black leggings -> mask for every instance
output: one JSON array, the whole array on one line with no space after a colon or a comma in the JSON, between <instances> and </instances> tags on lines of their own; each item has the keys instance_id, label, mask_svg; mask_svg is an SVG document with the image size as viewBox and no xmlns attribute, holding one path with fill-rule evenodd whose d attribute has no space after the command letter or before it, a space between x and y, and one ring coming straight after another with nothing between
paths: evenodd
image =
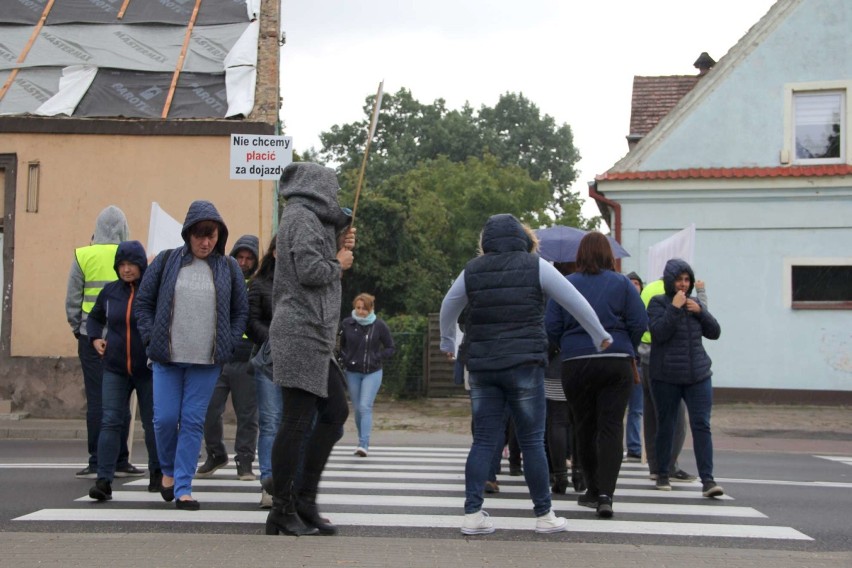
<instances>
[{"instance_id":1,"label":"black leggings","mask_svg":"<svg viewBox=\"0 0 852 568\"><path fill-rule=\"evenodd\" d=\"M291 498L297 473L300 479L298 490L301 494L315 495L321 476L334 445L343 436L343 427L348 417L349 411L342 374L332 362L329 370L327 399L297 388L283 388L283 417L272 447L272 467L275 499L287 503Z\"/></svg>"}]
</instances>

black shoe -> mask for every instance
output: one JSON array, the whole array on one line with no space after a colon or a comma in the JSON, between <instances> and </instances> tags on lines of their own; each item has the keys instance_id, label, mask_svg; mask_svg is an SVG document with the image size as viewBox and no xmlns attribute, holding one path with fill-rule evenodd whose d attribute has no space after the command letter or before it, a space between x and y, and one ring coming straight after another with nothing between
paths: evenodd
<instances>
[{"instance_id":1,"label":"black shoe","mask_svg":"<svg viewBox=\"0 0 852 568\"><path fill-rule=\"evenodd\" d=\"M509 473L510 476L522 476L523 474L523 470L521 466L522 465L516 465L510 464Z\"/></svg>"},{"instance_id":2,"label":"black shoe","mask_svg":"<svg viewBox=\"0 0 852 568\"><path fill-rule=\"evenodd\" d=\"M578 505L591 508L597 508L599 503L599 496L596 494L589 491L578 497Z\"/></svg>"},{"instance_id":3,"label":"black shoe","mask_svg":"<svg viewBox=\"0 0 852 568\"><path fill-rule=\"evenodd\" d=\"M174 492L174 483L172 486L166 487L161 485L160 494L164 501L169 502L173 501L175 497Z\"/></svg>"},{"instance_id":4,"label":"black shoe","mask_svg":"<svg viewBox=\"0 0 852 568\"><path fill-rule=\"evenodd\" d=\"M689 482L696 481L697 477L679 468L677 471L670 475L670 481L677 482Z\"/></svg>"},{"instance_id":5,"label":"black shoe","mask_svg":"<svg viewBox=\"0 0 852 568\"><path fill-rule=\"evenodd\" d=\"M265 535L275 535L282 534L294 536L299 536L314 535L320 531L316 528L307 526L295 511L286 513L280 508L273 507L270 511L267 518L265 526Z\"/></svg>"},{"instance_id":6,"label":"black shoe","mask_svg":"<svg viewBox=\"0 0 852 568\"><path fill-rule=\"evenodd\" d=\"M316 528L321 535L335 535L338 528L327 519L320 516L316 503L315 498L305 497L300 497L297 502L296 511L298 515L307 527L311 527Z\"/></svg>"},{"instance_id":7,"label":"black shoe","mask_svg":"<svg viewBox=\"0 0 852 568\"><path fill-rule=\"evenodd\" d=\"M198 478L204 478L212 476L215 471L228 464L229 461L227 456L216 457L212 455L208 455L206 461L198 469L195 475Z\"/></svg>"},{"instance_id":8,"label":"black shoe","mask_svg":"<svg viewBox=\"0 0 852 568\"><path fill-rule=\"evenodd\" d=\"M724 495L724 491L722 487L716 484L715 481L710 480L703 482L702 487L702 496L709 498L713 498L718 497Z\"/></svg>"},{"instance_id":9,"label":"black shoe","mask_svg":"<svg viewBox=\"0 0 852 568\"><path fill-rule=\"evenodd\" d=\"M613 515L612 500L609 496L605 495L601 495L598 497L597 512L597 516L601 518L607 519L612 518Z\"/></svg>"},{"instance_id":10,"label":"black shoe","mask_svg":"<svg viewBox=\"0 0 852 568\"><path fill-rule=\"evenodd\" d=\"M112 499L112 493L111 484L106 478L99 478L89 491L90 498L100 501L107 501Z\"/></svg>"},{"instance_id":11,"label":"black shoe","mask_svg":"<svg viewBox=\"0 0 852 568\"><path fill-rule=\"evenodd\" d=\"M552 487L551 486L552 493L559 494L565 494L569 485L569 482L567 473L560 473L553 476Z\"/></svg>"},{"instance_id":12,"label":"black shoe","mask_svg":"<svg viewBox=\"0 0 852 568\"><path fill-rule=\"evenodd\" d=\"M184 500L177 499L175 502L177 509L181 510L192 511L196 511L200 510L200 503L196 500L192 499Z\"/></svg>"},{"instance_id":13,"label":"black shoe","mask_svg":"<svg viewBox=\"0 0 852 568\"><path fill-rule=\"evenodd\" d=\"M238 479L244 481L252 481L256 479L256 476L252 470L252 461L243 459L236 458L236 466ZM199 468L199 473L201 471Z\"/></svg>"},{"instance_id":14,"label":"black shoe","mask_svg":"<svg viewBox=\"0 0 852 568\"><path fill-rule=\"evenodd\" d=\"M636 463L641 462L642 457L641 454L635 453L627 452L625 457L623 461L627 462Z\"/></svg>"},{"instance_id":15,"label":"black shoe","mask_svg":"<svg viewBox=\"0 0 852 568\"><path fill-rule=\"evenodd\" d=\"M155 469L150 472L149 479L148 492L155 493L160 492L162 488L162 473L160 469Z\"/></svg>"},{"instance_id":16,"label":"black shoe","mask_svg":"<svg viewBox=\"0 0 852 568\"><path fill-rule=\"evenodd\" d=\"M136 467L128 462L128 463L122 466L116 468L115 474L114 474L116 478L134 477L141 477L145 475L145 471Z\"/></svg>"},{"instance_id":17,"label":"black shoe","mask_svg":"<svg viewBox=\"0 0 852 568\"><path fill-rule=\"evenodd\" d=\"M97 467L90 464L85 468L75 473L75 477L79 479L97 479Z\"/></svg>"}]
</instances>

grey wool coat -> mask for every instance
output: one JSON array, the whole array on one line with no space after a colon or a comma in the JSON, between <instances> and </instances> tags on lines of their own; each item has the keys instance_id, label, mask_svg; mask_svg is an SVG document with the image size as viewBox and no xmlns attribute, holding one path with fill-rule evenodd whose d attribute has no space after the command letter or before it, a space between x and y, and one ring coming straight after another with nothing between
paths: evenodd
<instances>
[{"instance_id":1,"label":"grey wool coat","mask_svg":"<svg viewBox=\"0 0 852 568\"><path fill-rule=\"evenodd\" d=\"M341 305L341 285L342 267L336 259L338 234L349 225L349 217L340 207L337 200L339 187L334 170L312 163L300 162L289 165L282 174L280 188L287 201L281 216L277 238L277 256L274 276L273 295L274 312L269 331L275 382L281 386L301 389L323 398L328 396L329 371L338 371L334 355Z\"/></svg>"}]
</instances>

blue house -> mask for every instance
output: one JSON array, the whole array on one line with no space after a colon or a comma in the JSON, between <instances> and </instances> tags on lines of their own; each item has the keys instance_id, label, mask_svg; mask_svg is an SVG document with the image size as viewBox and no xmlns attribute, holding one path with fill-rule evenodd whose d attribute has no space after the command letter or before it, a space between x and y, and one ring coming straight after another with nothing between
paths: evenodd
<instances>
[{"instance_id":1,"label":"blue house","mask_svg":"<svg viewBox=\"0 0 852 568\"><path fill-rule=\"evenodd\" d=\"M660 274L646 274L648 248L693 223L697 226L694 266L697 278L706 280L710 309L723 326L720 341L705 342L713 361L717 399L852 403L852 116L852 3L848 0L779 0L716 65L705 53L695 64L702 72L690 77L635 78L629 153L589 186L614 235L634 255L623 260L622 271L634 270L647 279L657 279Z\"/></svg>"}]
</instances>

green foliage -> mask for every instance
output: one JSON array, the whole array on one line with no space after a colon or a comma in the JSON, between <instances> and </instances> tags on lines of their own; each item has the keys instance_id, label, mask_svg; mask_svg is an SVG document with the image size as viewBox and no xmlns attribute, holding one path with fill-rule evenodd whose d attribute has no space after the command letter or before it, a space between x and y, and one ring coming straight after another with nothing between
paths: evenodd
<instances>
[{"instance_id":1,"label":"green foliage","mask_svg":"<svg viewBox=\"0 0 852 568\"><path fill-rule=\"evenodd\" d=\"M385 314L424 314L436 311L448 286L476 251L482 226L490 215L510 212L534 227L559 223L582 227L578 198L569 188L578 175L574 167L579 158L569 125L559 125L521 94L505 93L494 107L483 106L477 111L468 105L456 110L448 109L443 98L428 104L419 103L406 88L384 96L376 136L372 142L367 170L357 208L356 226L359 230L354 269L344 278L344 299L365 291L376 295ZM321 134L322 150L310 157L339 165L342 204L353 206L374 97L365 100L363 121L335 126Z\"/></svg>"},{"instance_id":2,"label":"green foliage","mask_svg":"<svg viewBox=\"0 0 852 568\"><path fill-rule=\"evenodd\" d=\"M382 389L384 394L396 398L410 398L420 396L423 390L423 364L425 335L428 325L428 319L423 316L414 316L400 315L385 319L391 331L396 348L394 356L383 365L383 372Z\"/></svg>"}]
</instances>

